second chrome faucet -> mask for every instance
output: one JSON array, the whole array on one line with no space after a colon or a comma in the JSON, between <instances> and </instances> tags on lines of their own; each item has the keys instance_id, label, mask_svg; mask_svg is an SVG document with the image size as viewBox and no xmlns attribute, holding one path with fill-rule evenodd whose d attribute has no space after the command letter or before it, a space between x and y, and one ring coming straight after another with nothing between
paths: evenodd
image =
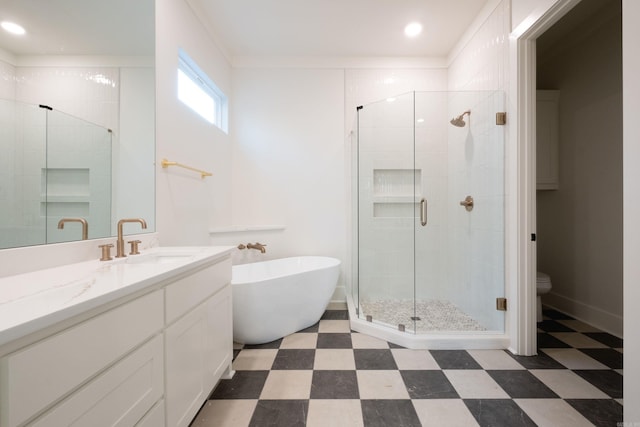
<instances>
[{"instance_id":1,"label":"second chrome faucet","mask_svg":"<svg viewBox=\"0 0 640 427\"><path fill-rule=\"evenodd\" d=\"M145 220L141 218L133 218L131 219L122 219L117 223L117 227L118 235L117 233L116 252L116 258L126 257L124 246L123 228L123 224L128 223L139 223L143 229L147 229L147 224Z\"/></svg>"}]
</instances>

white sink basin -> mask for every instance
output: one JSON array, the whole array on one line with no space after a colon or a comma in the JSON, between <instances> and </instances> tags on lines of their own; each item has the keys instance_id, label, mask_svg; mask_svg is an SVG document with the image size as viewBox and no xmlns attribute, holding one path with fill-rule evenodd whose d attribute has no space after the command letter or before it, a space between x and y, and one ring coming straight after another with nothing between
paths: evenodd
<instances>
[{"instance_id":1,"label":"white sink basin","mask_svg":"<svg viewBox=\"0 0 640 427\"><path fill-rule=\"evenodd\" d=\"M146 264L163 264L179 262L184 262L189 258L194 256L197 252L183 251L174 252L166 251L168 252L160 251L160 252L137 255L129 255L125 262L131 264L145 263Z\"/></svg>"}]
</instances>

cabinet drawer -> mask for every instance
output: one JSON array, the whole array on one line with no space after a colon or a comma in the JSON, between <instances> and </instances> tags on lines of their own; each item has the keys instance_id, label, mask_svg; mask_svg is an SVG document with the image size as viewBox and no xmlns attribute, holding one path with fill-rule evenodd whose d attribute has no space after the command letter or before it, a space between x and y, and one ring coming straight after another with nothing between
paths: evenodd
<instances>
[{"instance_id":1,"label":"cabinet drawer","mask_svg":"<svg viewBox=\"0 0 640 427\"><path fill-rule=\"evenodd\" d=\"M163 395L163 337L159 335L150 341L89 383L29 426L32 427L67 426L90 426L95 427L106 426L120 427L136 425Z\"/></svg>"},{"instance_id":2,"label":"cabinet drawer","mask_svg":"<svg viewBox=\"0 0 640 427\"><path fill-rule=\"evenodd\" d=\"M226 285L230 283L231 279L231 258L228 256L222 260L215 264L198 271L193 274L183 278L166 287L166 324L171 323L191 309L200 304L210 296Z\"/></svg>"},{"instance_id":3,"label":"cabinet drawer","mask_svg":"<svg viewBox=\"0 0 640 427\"><path fill-rule=\"evenodd\" d=\"M0 425L8 427L16 426L26 421L85 382L163 328L163 292L159 290L97 316L5 357L0 360Z\"/></svg>"}]
</instances>

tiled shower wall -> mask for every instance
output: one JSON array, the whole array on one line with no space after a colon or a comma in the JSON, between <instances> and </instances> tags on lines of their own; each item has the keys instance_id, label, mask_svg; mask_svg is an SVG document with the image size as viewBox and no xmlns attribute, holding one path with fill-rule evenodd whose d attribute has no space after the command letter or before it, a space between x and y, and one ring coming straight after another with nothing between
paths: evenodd
<instances>
[{"instance_id":1,"label":"tiled shower wall","mask_svg":"<svg viewBox=\"0 0 640 427\"><path fill-rule=\"evenodd\" d=\"M73 225L59 231L55 226L60 216L83 216L89 221L89 238L110 235L111 199L111 146L110 135L100 131L99 143L93 147L96 126L90 124L74 125L85 120L114 130L114 135L118 135L119 93L119 69L112 67L14 67L0 61L1 84L0 95L5 99L37 105L44 104L54 108L50 123L52 132L49 169L68 170L82 174L81 169L86 169L86 186L70 186L72 193L82 187L81 194L69 194L72 198L78 195L79 204L59 199L56 206L73 206L72 211L51 209L54 216L47 223L47 241L54 242L79 239L79 231ZM11 247L17 245L45 243L45 221L43 205L44 184L42 171L45 167L45 139L43 110L28 108L26 113L16 113L25 109L19 108L13 113L18 121L12 135L3 135L3 144L12 146L3 148L3 163L10 163L4 170L14 171L1 179L0 198L7 201L1 215L2 219L14 225L3 233L3 240L0 247ZM82 140L88 144L83 146L69 145L72 140ZM82 120L70 120L59 111L67 113ZM24 178L16 181L16 173ZM5 148L9 154L5 159ZM28 123L26 128L20 123ZM74 177L70 182L78 181Z\"/></svg>"},{"instance_id":2,"label":"tiled shower wall","mask_svg":"<svg viewBox=\"0 0 640 427\"><path fill-rule=\"evenodd\" d=\"M453 237L449 240L449 293L455 296L454 302L478 321L491 329L502 330L504 319L503 313L495 310L495 298L505 296L504 260L505 228L504 200L505 196L504 176L506 127L495 125L494 113L498 111L505 111L508 82L508 71L510 20L510 1L501 1L451 61L448 70L448 91L499 91L482 103L462 97L450 103L450 116L461 114L467 108L472 109L469 130L461 133L459 128L449 127L450 148L448 157L449 173L448 205L456 208L455 215L449 223L447 234ZM467 195L472 195L477 202L473 212L466 212L458 203ZM478 123L487 123L486 127L479 127Z\"/></svg>"},{"instance_id":3,"label":"tiled shower wall","mask_svg":"<svg viewBox=\"0 0 640 427\"><path fill-rule=\"evenodd\" d=\"M356 107L361 105L360 148L360 221L353 219L352 228L360 227L359 248L360 267L354 271L359 275L360 299L394 298L413 299L413 219L404 214L414 215L415 203L407 200L424 195L405 191L393 180L413 168L413 96L412 91L439 91L443 94L446 89L446 69L392 69L346 69L345 74L345 99L347 122L356 125ZM433 135L435 115L425 115L426 120L417 131L425 135L430 132L434 138L417 138L417 149L421 158L415 159L421 174L416 186L421 193L427 192L434 203L443 197L444 185L431 185L435 182L446 183L446 170L441 170L446 164L443 140ZM437 247L440 242L441 219L433 217L428 231L430 246L423 246L424 250L437 257ZM426 262L415 266L429 276L434 285L429 291L436 293L441 281L442 270L426 268ZM358 154L352 145L350 162L352 182L356 181ZM358 201L358 189L352 188L352 202ZM442 112L444 105L435 105L435 111ZM390 271L407 273L390 275ZM395 97L393 103L386 100ZM434 259L432 265L440 265Z\"/></svg>"}]
</instances>

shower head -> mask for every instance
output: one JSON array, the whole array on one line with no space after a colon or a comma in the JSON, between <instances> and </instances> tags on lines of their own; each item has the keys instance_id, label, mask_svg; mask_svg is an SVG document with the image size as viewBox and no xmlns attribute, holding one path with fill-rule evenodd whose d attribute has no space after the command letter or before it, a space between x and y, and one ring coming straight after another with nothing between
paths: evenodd
<instances>
[{"instance_id":1,"label":"shower head","mask_svg":"<svg viewBox=\"0 0 640 427\"><path fill-rule=\"evenodd\" d=\"M470 110L467 110L459 116L452 119L450 121L451 124L457 127L463 127L467 124L466 123L463 119L464 115L470 115Z\"/></svg>"}]
</instances>

